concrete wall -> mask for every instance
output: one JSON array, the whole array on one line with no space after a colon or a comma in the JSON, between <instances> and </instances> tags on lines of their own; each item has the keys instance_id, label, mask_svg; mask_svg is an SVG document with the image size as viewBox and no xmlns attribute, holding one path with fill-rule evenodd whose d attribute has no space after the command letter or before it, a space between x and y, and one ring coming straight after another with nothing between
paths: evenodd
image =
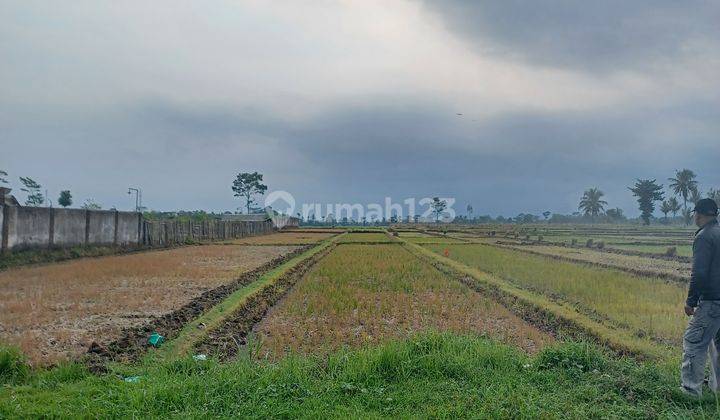
<instances>
[{"instance_id":1,"label":"concrete wall","mask_svg":"<svg viewBox=\"0 0 720 420\"><path fill-rule=\"evenodd\" d=\"M80 209L54 209L54 224L53 245L58 246L74 246L85 244L86 214L86 210Z\"/></svg>"},{"instance_id":2,"label":"concrete wall","mask_svg":"<svg viewBox=\"0 0 720 420\"><path fill-rule=\"evenodd\" d=\"M0 206L0 248L2 252L32 248L46 248L85 245L128 246L159 246L200 241L210 241L273 233L276 228L271 220L242 222L210 220L201 222L180 222L174 221L152 222L143 220L141 213L94 210L15 206Z\"/></svg>"},{"instance_id":3,"label":"concrete wall","mask_svg":"<svg viewBox=\"0 0 720 420\"><path fill-rule=\"evenodd\" d=\"M275 229L271 220L257 221L236 221L209 220L200 222L158 221L143 221L143 244L153 246L165 246L173 244L202 241L222 240L274 233Z\"/></svg>"},{"instance_id":4,"label":"concrete wall","mask_svg":"<svg viewBox=\"0 0 720 420\"><path fill-rule=\"evenodd\" d=\"M7 221L8 225L8 233L7 243L9 249L19 249L49 246L50 242L51 214L51 208L8 206L9 212L5 215L9 216Z\"/></svg>"},{"instance_id":5,"label":"concrete wall","mask_svg":"<svg viewBox=\"0 0 720 420\"><path fill-rule=\"evenodd\" d=\"M117 215L118 218L117 225L116 244L123 246L139 244L140 236L138 229L140 229L141 223L141 215L137 213L125 212L118 212Z\"/></svg>"},{"instance_id":6,"label":"concrete wall","mask_svg":"<svg viewBox=\"0 0 720 420\"><path fill-rule=\"evenodd\" d=\"M3 252L33 248L61 247L83 245L114 245L123 246L138 245L142 237L141 213L94 210L15 206L0 206L2 217L0 227L0 247Z\"/></svg>"},{"instance_id":7,"label":"concrete wall","mask_svg":"<svg viewBox=\"0 0 720 420\"><path fill-rule=\"evenodd\" d=\"M115 211L108 211L98 210L89 212L88 213L88 230L87 234L88 240L88 244L105 245L110 245L114 244L115 234Z\"/></svg>"},{"instance_id":8,"label":"concrete wall","mask_svg":"<svg viewBox=\"0 0 720 420\"><path fill-rule=\"evenodd\" d=\"M0 205L0 250L2 250L7 245L3 242L4 240L6 235L4 233L4 218L5 208L6 207L1 204Z\"/></svg>"}]
</instances>

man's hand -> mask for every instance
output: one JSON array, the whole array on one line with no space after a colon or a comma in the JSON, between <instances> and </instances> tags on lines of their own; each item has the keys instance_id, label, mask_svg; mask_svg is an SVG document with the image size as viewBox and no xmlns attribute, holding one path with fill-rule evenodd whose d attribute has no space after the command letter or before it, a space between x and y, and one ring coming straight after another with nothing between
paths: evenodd
<instances>
[{"instance_id":1,"label":"man's hand","mask_svg":"<svg viewBox=\"0 0 720 420\"><path fill-rule=\"evenodd\" d=\"M691 316L694 315L695 311L695 308L686 305L684 308L685 313L687 316Z\"/></svg>"}]
</instances>

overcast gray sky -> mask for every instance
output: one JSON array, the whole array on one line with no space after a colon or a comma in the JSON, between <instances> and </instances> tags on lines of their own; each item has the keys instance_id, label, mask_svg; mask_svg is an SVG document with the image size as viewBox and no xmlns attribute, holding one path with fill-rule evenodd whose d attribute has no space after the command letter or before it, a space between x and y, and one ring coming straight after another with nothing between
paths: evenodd
<instances>
[{"instance_id":1,"label":"overcast gray sky","mask_svg":"<svg viewBox=\"0 0 720 420\"><path fill-rule=\"evenodd\" d=\"M630 1L495 0L215 1L58 1L0 0L0 168L10 173L13 188L19 189L18 176L31 176L47 188L54 201L61 189L72 189L78 203L91 196L106 207L129 209L134 203L127 195L127 186L142 186L148 207L159 210L187 209L232 210L239 206L229 187L238 171L261 171L271 190L289 190L299 202L364 203L437 195L457 198L459 210L472 202L476 214L515 215L520 212L574 212L583 189L596 186L605 191L608 203L636 215L635 202L627 188L637 177L656 178L665 185L675 169L690 168L698 173L702 191L720 187L720 3L713 1L636 0Z\"/></svg>"}]
</instances>

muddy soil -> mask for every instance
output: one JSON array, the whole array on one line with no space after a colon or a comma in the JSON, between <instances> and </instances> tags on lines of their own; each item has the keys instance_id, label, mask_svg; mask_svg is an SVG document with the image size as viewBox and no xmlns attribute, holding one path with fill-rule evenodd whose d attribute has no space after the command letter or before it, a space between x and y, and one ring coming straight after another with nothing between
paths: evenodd
<instances>
[{"instance_id":1,"label":"muddy soil","mask_svg":"<svg viewBox=\"0 0 720 420\"><path fill-rule=\"evenodd\" d=\"M105 364L110 361L130 362L135 361L149 348L148 338L153 332L157 332L168 340L173 339L183 327L187 323L198 317L237 290L259 279L263 274L311 248L314 245L307 245L273 260L251 271L245 273L232 282L207 291L180 308L162 316L155 317L142 325L129 328L124 330L120 338L107 344L92 343L84 359L90 370L96 373L101 373L106 370Z\"/></svg>"},{"instance_id":2,"label":"muddy soil","mask_svg":"<svg viewBox=\"0 0 720 420\"><path fill-rule=\"evenodd\" d=\"M262 320L271 308L279 302L310 269L315 264L331 252L338 245L333 245L295 266L275 282L266 286L247 300L244 305L222 323L219 327L208 333L207 338L196 345L196 352L214 356L223 361L233 359L246 344L248 335L256 324Z\"/></svg>"}]
</instances>

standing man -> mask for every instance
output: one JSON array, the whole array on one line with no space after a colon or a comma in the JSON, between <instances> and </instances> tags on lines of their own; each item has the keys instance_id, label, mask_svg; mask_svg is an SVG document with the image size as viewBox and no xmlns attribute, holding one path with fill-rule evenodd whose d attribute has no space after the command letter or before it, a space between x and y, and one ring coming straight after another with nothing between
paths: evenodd
<instances>
[{"instance_id":1,"label":"standing man","mask_svg":"<svg viewBox=\"0 0 720 420\"><path fill-rule=\"evenodd\" d=\"M717 391L720 380L720 367L717 358L717 347L720 347L720 337L713 342L720 329L720 226L718 226L718 206L714 200L708 198L697 201L694 210L694 222L698 226L693 245L693 262L688 294L684 310L687 316L692 316L683 338L683 356L681 370L682 391L693 396L701 397L704 378L705 364L709 347L711 351L711 373L709 383L711 390Z\"/></svg>"}]
</instances>

